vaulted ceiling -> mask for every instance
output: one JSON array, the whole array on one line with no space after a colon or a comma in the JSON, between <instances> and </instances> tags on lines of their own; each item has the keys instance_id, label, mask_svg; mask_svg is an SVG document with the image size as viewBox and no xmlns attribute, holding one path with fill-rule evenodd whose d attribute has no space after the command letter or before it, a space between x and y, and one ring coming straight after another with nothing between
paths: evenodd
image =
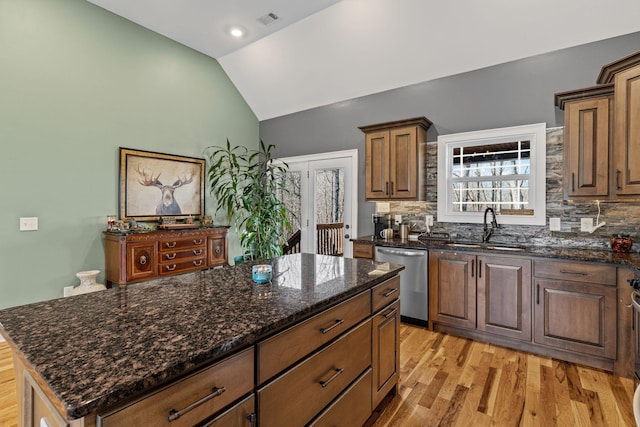
<instances>
[{"instance_id":1,"label":"vaulted ceiling","mask_svg":"<svg viewBox=\"0 0 640 427\"><path fill-rule=\"evenodd\" d=\"M640 0L465 0L443 1L421 0L101 0L87 0L216 59L259 119L264 120L312 108L569 47L640 31ZM244 29L244 36L234 39L228 32L234 25Z\"/></svg>"}]
</instances>

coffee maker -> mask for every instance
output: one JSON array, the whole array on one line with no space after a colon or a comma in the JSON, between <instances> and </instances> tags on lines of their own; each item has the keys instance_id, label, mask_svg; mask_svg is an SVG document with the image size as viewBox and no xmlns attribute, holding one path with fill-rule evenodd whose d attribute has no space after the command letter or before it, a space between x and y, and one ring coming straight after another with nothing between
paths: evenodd
<instances>
[{"instance_id":1,"label":"coffee maker","mask_svg":"<svg viewBox=\"0 0 640 427\"><path fill-rule=\"evenodd\" d=\"M377 213L372 215L372 221L374 225L374 237L380 239L382 230L389 228L391 228L390 222L390 218L389 214L379 214Z\"/></svg>"}]
</instances>

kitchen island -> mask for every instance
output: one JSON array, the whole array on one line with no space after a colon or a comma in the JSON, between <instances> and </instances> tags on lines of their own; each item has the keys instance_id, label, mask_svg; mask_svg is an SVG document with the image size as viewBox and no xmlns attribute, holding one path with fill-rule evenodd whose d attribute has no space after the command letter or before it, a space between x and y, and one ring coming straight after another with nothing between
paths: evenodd
<instances>
[{"instance_id":1,"label":"kitchen island","mask_svg":"<svg viewBox=\"0 0 640 427\"><path fill-rule=\"evenodd\" d=\"M22 425L40 425L40 418L45 418L49 425L119 425L117 413L139 414L153 396L163 411L161 417L167 425L185 425L203 421L249 399L257 399L259 410L252 404L246 426L258 418L261 425L269 425L270 420L260 416L268 413L277 414L281 409L267 410L271 398L270 389L277 390L281 381L304 376L333 353L347 359L359 359L352 373L339 366L315 379L319 389L336 389L317 412L324 412L340 403L338 398L356 387L363 404L369 415L379 400L375 392L361 393L360 379L378 367L375 359L380 352L373 347L385 344L389 329L381 337L376 337L376 316L389 320L399 318L397 277L403 266L376 263L371 261L306 254L294 254L272 260L273 280L271 284L258 285L251 280L251 263L195 272L63 299L58 299L0 310L0 332L8 341L13 351ZM234 398L232 385L205 384L207 402L198 402L200 395L186 397L197 407L163 407L165 396L179 395L183 384L199 383L203 374L215 383L217 366L226 367L218 372L234 372L238 383L249 383ZM397 385L397 372L379 389L388 392ZM305 424L316 416L315 408L313 414L300 414L300 423ZM395 336L391 353L397 359L399 338ZM233 400L217 404L217 395ZM135 418L127 418L127 425L136 425ZM205 415L198 415L200 410L211 406ZM295 395L304 395L305 390L293 390ZM389 324L397 331L399 320ZM387 358L377 363L388 366ZM377 322L382 329L389 322ZM147 424L150 415L143 411ZM287 396L281 396L285 408ZM137 410L126 413L127 407Z\"/></svg>"}]
</instances>

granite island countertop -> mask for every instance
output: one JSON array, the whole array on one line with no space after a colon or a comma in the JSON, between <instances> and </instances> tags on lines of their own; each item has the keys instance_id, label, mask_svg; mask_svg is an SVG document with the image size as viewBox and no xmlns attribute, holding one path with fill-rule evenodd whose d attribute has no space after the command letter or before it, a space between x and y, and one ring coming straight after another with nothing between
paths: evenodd
<instances>
[{"instance_id":1,"label":"granite island countertop","mask_svg":"<svg viewBox=\"0 0 640 427\"><path fill-rule=\"evenodd\" d=\"M589 248L567 247L537 246L521 246L522 250L518 251L506 251L491 249L459 246L455 247L448 241L441 239L410 241L412 240L402 240L396 237L392 239L379 239L372 236L362 236L351 240L354 242L372 244L378 246L413 249L432 250L440 249L477 252L479 251L496 255L514 255L578 261L610 263L632 267L636 275L640 278L640 253L635 252L623 253L618 253L611 251ZM492 241L487 246L500 246L509 244Z\"/></svg>"},{"instance_id":2,"label":"granite island countertop","mask_svg":"<svg viewBox=\"0 0 640 427\"><path fill-rule=\"evenodd\" d=\"M391 263L386 270L377 269L380 264L367 260L307 254L294 254L271 260L274 278L271 284L257 285L251 279L251 263L183 274L72 297L52 300L0 310L0 332L19 355L43 380L63 404L68 419L79 418L142 394L146 391L252 345L257 341L392 277L405 267Z\"/></svg>"}]
</instances>

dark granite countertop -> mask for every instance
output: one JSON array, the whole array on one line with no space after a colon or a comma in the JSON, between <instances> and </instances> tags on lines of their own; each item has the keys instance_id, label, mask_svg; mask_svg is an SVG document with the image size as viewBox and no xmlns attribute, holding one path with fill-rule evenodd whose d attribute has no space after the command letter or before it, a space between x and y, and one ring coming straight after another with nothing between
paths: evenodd
<instances>
[{"instance_id":1,"label":"dark granite countertop","mask_svg":"<svg viewBox=\"0 0 640 427\"><path fill-rule=\"evenodd\" d=\"M587 248L554 247L548 246L521 246L523 251L505 251L493 249L465 247L453 247L445 240L423 240L413 241L396 238L387 240L374 238L373 236L364 236L352 239L353 242L373 244L377 246L427 250L432 249L441 249L461 251L482 252L498 255L515 255L579 261L610 263L629 266L635 268L636 275L640 275L640 254L635 252L623 253ZM491 242L488 246L500 246L504 244L497 242Z\"/></svg>"},{"instance_id":2,"label":"dark granite countertop","mask_svg":"<svg viewBox=\"0 0 640 427\"><path fill-rule=\"evenodd\" d=\"M272 260L274 279L272 284L258 285L251 280L251 263L184 274L77 296L4 309L0 311L0 332L50 387L64 405L69 419L79 418L130 398L253 344L258 340L373 286L396 274L405 267L391 263L389 271L376 270L377 263L367 260L304 254L294 254Z\"/></svg>"}]
</instances>

